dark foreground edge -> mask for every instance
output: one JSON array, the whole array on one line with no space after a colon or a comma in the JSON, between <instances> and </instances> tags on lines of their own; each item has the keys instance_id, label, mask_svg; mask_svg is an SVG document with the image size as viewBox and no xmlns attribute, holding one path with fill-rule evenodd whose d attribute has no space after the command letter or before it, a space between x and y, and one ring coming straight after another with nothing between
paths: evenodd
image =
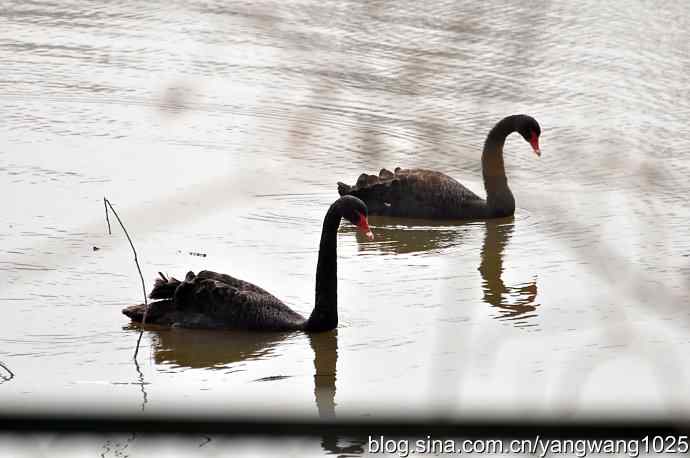
<instances>
[{"instance_id":1,"label":"dark foreground edge","mask_svg":"<svg viewBox=\"0 0 690 458\"><path fill-rule=\"evenodd\" d=\"M328 421L293 419L249 418L213 419L188 417L65 415L28 415L0 413L0 432L21 433L101 434L105 433L184 434L211 434L223 436L311 437L335 434L350 437L384 436L399 437L439 437L533 439L538 436L542 438L576 439L580 438L621 439L640 439L646 436L676 436L690 434L690 420L664 421L606 421L594 419L588 420L535 420L465 419L458 421L443 419L431 419L402 421L398 418L378 418L374 420L365 420L354 418Z\"/></svg>"}]
</instances>

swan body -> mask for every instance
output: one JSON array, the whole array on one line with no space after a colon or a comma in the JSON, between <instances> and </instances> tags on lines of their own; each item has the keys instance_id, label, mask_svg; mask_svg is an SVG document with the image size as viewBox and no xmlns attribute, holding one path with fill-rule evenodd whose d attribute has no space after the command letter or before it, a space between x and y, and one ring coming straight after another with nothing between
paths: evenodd
<instances>
[{"instance_id":1,"label":"swan body","mask_svg":"<svg viewBox=\"0 0 690 458\"><path fill-rule=\"evenodd\" d=\"M360 199L352 196L344 196L331 205L324 219L317 266L315 307L308 320L261 287L225 274L209 271L202 271L197 274L189 272L183 281L161 275L156 281L150 295L154 301L149 304L146 314L146 323L167 326L216 329L242 329L256 331L293 331L298 330L310 332L326 331L336 328L338 323L337 308L337 231L342 217L349 220L365 233L369 239L373 239L367 220L368 209ZM122 312L136 322L143 322L146 305L140 304L125 308Z\"/></svg>"},{"instance_id":2,"label":"swan body","mask_svg":"<svg viewBox=\"0 0 690 458\"><path fill-rule=\"evenodd\" d=\"M534 118L526 115L511 115L498 122L489 133L485 142L482 157L482 169L487 199L481 198L453 178L441 172L419 169L404 169L396 168L394 172L383 169L376 175L361 174L354 186L338 182L338 191L340 195L353 195L364 201L368 207L370 214L402 217L444 219L482 219L514 215L515 201L512 193L508 186L503 161L503 148L506 137L513 132L519 132L531 145L536 155L540 155L538 139L541 132L540 126Z\"/></svg>"}]
</instances>

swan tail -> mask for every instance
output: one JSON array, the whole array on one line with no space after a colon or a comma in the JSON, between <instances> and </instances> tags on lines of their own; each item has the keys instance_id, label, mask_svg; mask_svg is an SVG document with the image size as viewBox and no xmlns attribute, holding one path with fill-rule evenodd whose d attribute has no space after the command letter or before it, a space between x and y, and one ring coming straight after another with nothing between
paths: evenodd
<instances>
[{"instance_id":1,"label":"swan tail","mask_svg":"<svg viewBox=\"0 0 690 458\"><path fill-rule=\"evenodd\" d=\"M167 278L163 274L159 272L160 277L155 280L154 286L149 296L152 299L165 299L172 298L174 295L176 290L181 283L181 282L173 277Z\"/></svg>"}]
</instances>

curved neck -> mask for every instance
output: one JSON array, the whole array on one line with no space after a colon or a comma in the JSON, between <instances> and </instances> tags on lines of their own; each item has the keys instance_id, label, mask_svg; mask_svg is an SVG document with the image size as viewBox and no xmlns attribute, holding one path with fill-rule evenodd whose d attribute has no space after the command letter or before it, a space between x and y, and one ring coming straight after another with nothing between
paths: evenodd
<instances>
[{"instance_id":1,"label":"curved neck","mask_svg":"<svg viewBox=\"0 0 690 458\"><path fill-rule=\"evenodd\" d=\"M503 156L503 149L506 137L516 130L517 118L519 117L514 115L505 118L496 124L489 133L486 139L482 155L482 168L485 188L487 196L487 204L493 216L508 216L513 214L515 209L515 203L514 198L508 186L505 172Z\"/></svg>"},{"instance_id":2,"label":"curved neck","mask_svg":"<svg viewBox=\"0 0 690 458\"><path fill-rule=\"evenodd\" d=\"M329 209L324 219L322 231L317 265L315 293L315 307L305 325L306 330L315 332L335 329L338 323L337 304L337 232L341 218L340 208L334 203Z\"/></svg>"}]
</instances>

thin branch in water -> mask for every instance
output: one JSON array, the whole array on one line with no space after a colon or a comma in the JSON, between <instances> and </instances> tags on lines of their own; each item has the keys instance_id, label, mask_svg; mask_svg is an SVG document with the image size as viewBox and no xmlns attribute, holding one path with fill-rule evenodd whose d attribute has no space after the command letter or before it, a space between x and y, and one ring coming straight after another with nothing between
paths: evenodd
<instances>
[{"instance_id":1,"label":"thin branch in water","mask_svg":"<svg viewBox=\"0 0 690 458\"><path fill-rule=\"evenodd\" d=\"M143 401L141 407L142 413L145 409L145 406L148 400L147 395L147 393L144 387L145 385L144 376L137 361L135 357L134 361L135 367L138 374L140 388L143 395Z\"/></svg>"},{"instance_id":2,"label":"thin branch in water","mask_svg":"<svg viewBox=\"0 0 690 458\"><path fill-rule=\"evenodd\" d=\"M108 206L109 202L104 196L104 206L106 218L108 229L108 234L111 235L112 235L111 227L109 217L108 210Z\"/></svg>"},{"instance_id":3,"label":"thin branch in water","mask_svg":"<svg viewBox=\"0 0 690 458\"><path fill-rule=\"evenodd\" d=\"M133 357L136 361L146 321L148 306L145 283L143 277L139 263L137 253L130 236L127 230L119 216L108 199L104 197L104 203L107 223L110 232L110 226L108 214L108 207L112 211L123 230L126 236L134 255L134 260L140 277L144 299L144 304L145 306L140 331Z\"/></svg>"}]
</instances>

